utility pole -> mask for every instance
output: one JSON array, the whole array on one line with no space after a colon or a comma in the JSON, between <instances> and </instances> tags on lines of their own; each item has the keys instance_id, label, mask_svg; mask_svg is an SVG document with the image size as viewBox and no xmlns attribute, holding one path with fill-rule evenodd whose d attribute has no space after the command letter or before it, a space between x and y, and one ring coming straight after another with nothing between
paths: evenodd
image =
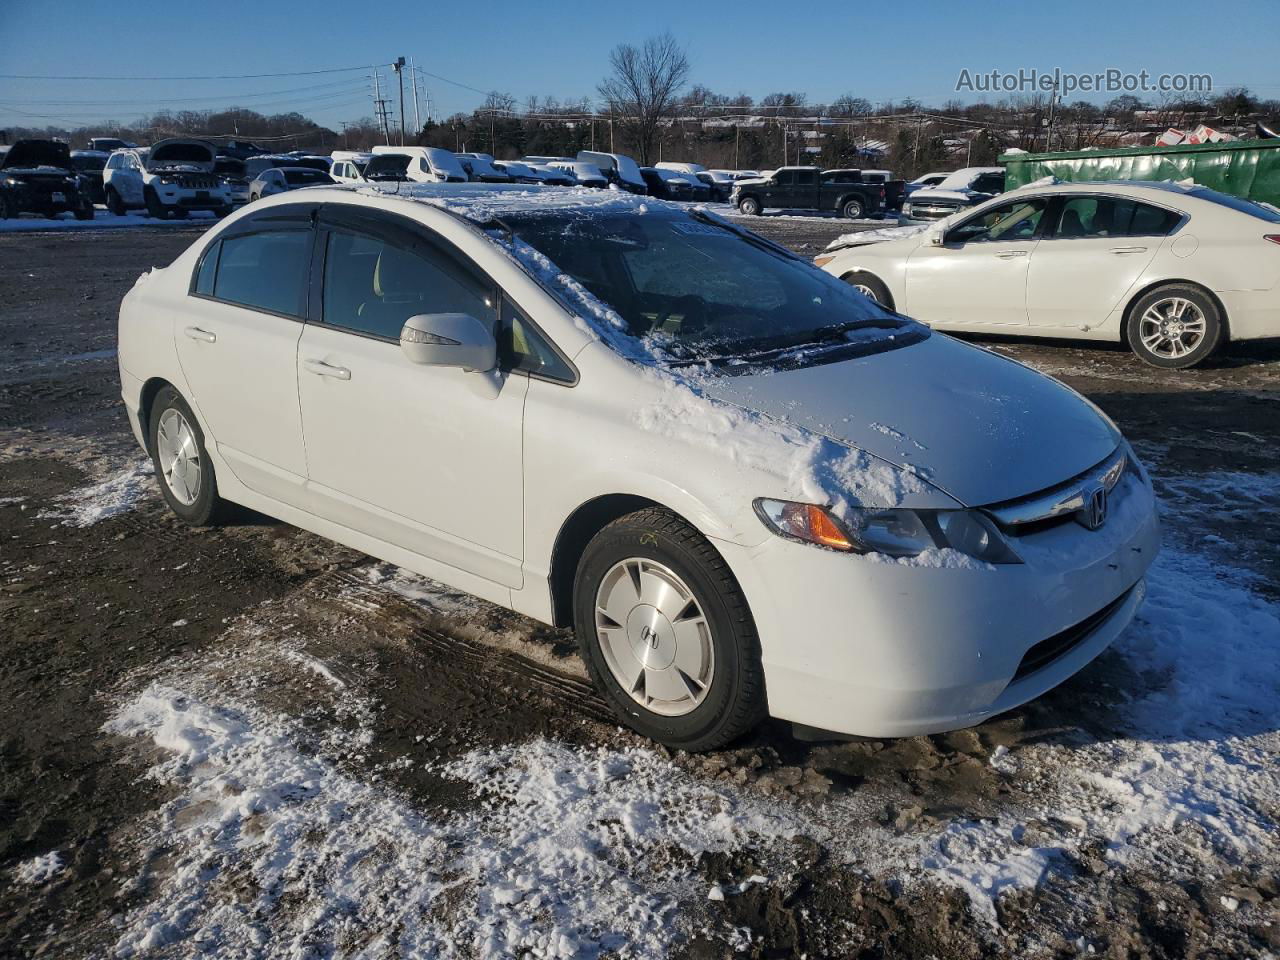
<instances>
[{"instance_id":1,"label":"utility pole","mask_svg":"<svg viewBox=\"0 0 1280 960\"><path fill-rule=\"evenodd\" d=\"M1055 79L1050 100L1048 122L1046 130L1046 138L1045 147L1047 153L1052 151L1051 140L1055 118L1055 110L1056 100L1058 96L1058 83L1056 77Z\"/></svg>"},{"instance_id":2,"label":"utility pole","mask_svg":"<svg viewBox=\"0 0 1280 960\"><path fill-rule=\"evenodd\" d=\"M419 102L416 66L411 58L410 66L414 105L415 127L415 139L420 135L423 128L419 110Z\"/></svg>"},{"instance_id":3,"label":"utility pole","mask_svg":"<svg viewBox=\"0 0 1280 960\"><path fill-rule=\"evenodd\" d=\"M381 94L379 75L375 67L374 73L375 93L374 98L375 114L379 121L385 142L389 145L391 140L390 133L388 100L383 98Z\"/></svg>"},{"instance_id":4,"label":"utility pole","mask_svg":"<svg viewBox=\"0 0 1280 960\"><path fill-rule=\"evenodd\" d=\"M403 69L406 63L406 57L400 56L392 65L397 75L399 83L399 106L400 116L399 135L400 145L404 146L404 137L405 127Z\"/></svg>"}]
</instances>

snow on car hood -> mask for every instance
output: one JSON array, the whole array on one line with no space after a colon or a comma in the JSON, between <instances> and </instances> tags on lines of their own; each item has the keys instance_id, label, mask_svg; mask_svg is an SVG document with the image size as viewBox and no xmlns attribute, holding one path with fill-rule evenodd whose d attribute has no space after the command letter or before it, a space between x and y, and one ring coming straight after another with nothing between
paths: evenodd
<instances>
[{"instance_id":1,"label":"snow on car hood","mask_svg":"<svg viewBox=\"0 0 1280 960\"><path fill-rule=\"evenodd\" d=\"M916 473L967 506L979 506L1021 497L1062 483L1092 467L1113 452L1121 439L1115 427L1081 396L1055 380L991 352L936 334L916 345L856 359L786 371L708 379L700 385L708 396L772 416L841 442Z\"/></svg>"},{"instance_id":2,"label":"snow on car hood","mask_svg":"<svg viewBox=\"0 0 1280 960\"><path fill-rule=\"evenodd\" d=\"M908 202L914 203L922 201L945 200L956 201L963 203L970 203L974 196L980 195L971 190L946 190L939 188L924 188L916 191L910 195Z\"/></svg>"}]
</instances>

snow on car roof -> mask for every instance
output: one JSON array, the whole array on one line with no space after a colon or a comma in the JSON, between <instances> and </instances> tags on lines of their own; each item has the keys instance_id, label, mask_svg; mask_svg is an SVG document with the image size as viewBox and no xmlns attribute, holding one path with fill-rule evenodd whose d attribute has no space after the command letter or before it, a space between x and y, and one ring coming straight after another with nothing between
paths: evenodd
<instances>
[{"instance_id":1,"label":"snow on car roof","mask_svg":"<svg viewBox=\"0 0 1280 960\"><path fill-rule=\"evenodd\" d=\"M429 204L480 223L514 213L569 210L622 212L631 211L641 213L658 206L681 209L674 205L622 191L525 185L469 183L465 184L361 184L350 188L364 195L396 198Z\"/></svg>"}]
</instances>

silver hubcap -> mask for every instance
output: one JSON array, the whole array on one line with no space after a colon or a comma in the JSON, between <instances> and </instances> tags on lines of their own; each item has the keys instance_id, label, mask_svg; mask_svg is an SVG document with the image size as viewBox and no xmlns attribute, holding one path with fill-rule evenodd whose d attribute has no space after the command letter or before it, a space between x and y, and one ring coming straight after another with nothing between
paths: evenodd
<instances>
[{"instance_id":1,"label":"silver hubcap","mask_svg":"<svg viewBox=\"0 0 1280 960\"><path fill-rule=\"evenodd\" d=\"M1156 356L1168 359L1176 359L1184 357L1190 353L1203 341L1206 334L1207 322L1203 312L1192 302L1182 297L1170 297L1155 302L1143 314L1140 321L1139 336L1143 346Z\"/></svg>"},{"instance_id":2,"label":"silver hubcap","mask_svg":"<svg viewBox=\"0 0 1280 960\"><path fill-rule=\"evenodd\" d=\"M605 661L617 682L637 704L652 712L667 716L682 716L694 710L704 700L710 688L714 672L714 654L709 624L693 592L673 570L652 560L632 557L613 566L605 575L597 591L595 613L597 636Z\"/></svg>"},{"instance_id":3,"label":"silver hubcap","mask_svg":"<svg viewBox=\"0 0 1280 960\"><path fill-rule=\"evenodd\" d=\"M853 284L854 289L861 293L869 299L876 303L880 302L874 290L866 285L858 283Z\"/></svg>"},{"instance_id":4,"label":"silver hubcap","mask_svg":"<svg viewBox=\"0 0 1280 960\"><path fill-rule=\"evenodd\" d=\"M192 429L181 413L173 408L169 408L161 415L156 440L157 453L163 479L171 494L181 503L186 506L193 504L199 496L201 480L201 466L198 447Z\"/></svg>"}]
</instances>

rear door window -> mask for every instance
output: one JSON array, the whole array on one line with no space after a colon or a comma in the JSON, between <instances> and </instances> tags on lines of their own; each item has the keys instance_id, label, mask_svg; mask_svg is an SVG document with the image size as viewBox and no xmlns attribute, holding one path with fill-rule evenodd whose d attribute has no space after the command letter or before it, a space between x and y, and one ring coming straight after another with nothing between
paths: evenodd
<instances>
[{"instance_id":1,"label":"rear door window","mask_svg":"<svg viewBox=\"0 0 1280 960\"><path fill-rule=\"evenodd\" d=\"M221 240L212 290L213 298L251 308L297 318L305 315L306 291L311 249L311 231L307 229L280 229L225 237ZM201 282L205 271L203 262L197 284Z\"/></svg>"}]
</instances>

